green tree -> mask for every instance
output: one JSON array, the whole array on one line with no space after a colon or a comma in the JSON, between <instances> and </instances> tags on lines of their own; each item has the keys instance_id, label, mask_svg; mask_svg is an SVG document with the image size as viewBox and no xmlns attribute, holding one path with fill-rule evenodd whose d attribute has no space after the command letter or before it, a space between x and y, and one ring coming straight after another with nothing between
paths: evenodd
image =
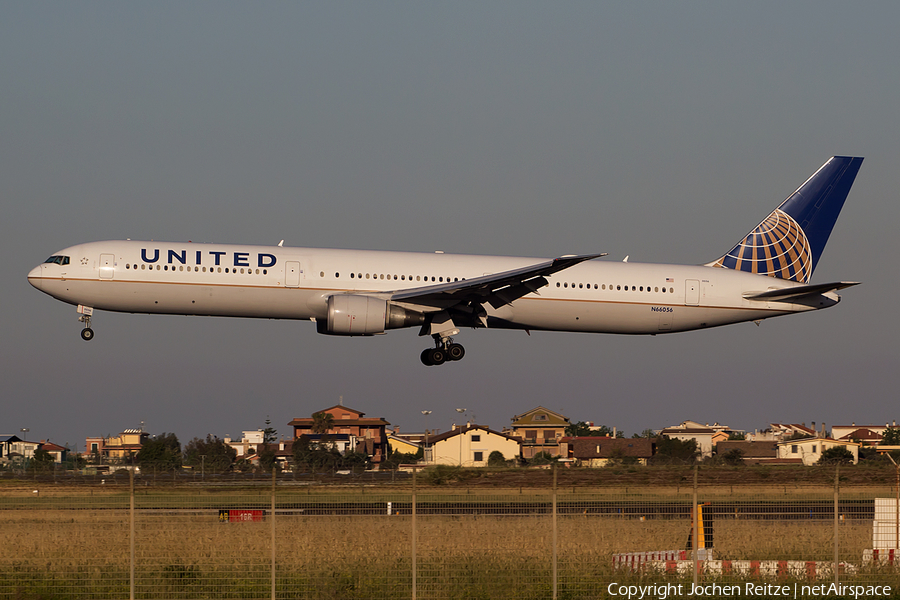
<instances>
[{"instance_id":1,"label":"green tree","mask_svg":"<svg viewBox=\"0 0 900 600\"><path fill-rule=\"evenodd\" d=\"M729 433L728 441L741 441L746 440L746 434L743 432L739 432L733 431Z\"/></svg>"},{"instance_id":2,"label":"green tree","mask_svg":"<svg viewBox=\"0 0 900 600\"><path fill-rule=\"evenodd\" d=\"M173 471L181 468L182 462L181 445L175 433L163 433L145 441L135 458L144 470L163 471Z\"/></svg>"},{"instance_id":3,"label":"green tree","mask_svg":"<svg viewBox=\"0 0 900 600\"><path fill-rule=\"evenodd\" d=\"M565 435L571 437L583 437L595 435L595 434L591 429L589 424L583 421L579 421L576 423L572 423L565 428Z\"/></svg>"},{"instance_id":4,"label":"green tree","mask_svg":"<svg viewBox=\"0 0 900 600\"><path fill-rule=\"evenodd\" d=\"M637 433L633 434L632 438L643 438L652 439L658 436L655 431L651 429L644 429L641 433Z\"/></svg>"},{"instance_id":5,"label":"green tree","mask_svg":"<svg viewBox=\"0 0 900 600\"><path fill-rule=\"evenodd\" d=\"M47 451L39 448L34 451L32 458L29 463L30 468L35 471L43 472L53 470L55 462L53 456Z\"/></svg>"},{"instance_id":6,"label":"green tree","mask_svg":"<svg viewBox=\"0 0 900 600\"><path fill-rule=\"evenodd\" d=\"M266 427L263 431L264 437L263 442L267 444L269 443L273 443L277 441L277 430L271 427L271 422L268 414L265 423Z\"/></svg>"},{"instance_id":7,"label":"green tree","mask_svg":"<svg viewBox=\"0 0 900 600\"><path fill-rule=\"evenodd\" d=\"M334 418L331 413L317 412L312 415L313 419L312 430L313 433L324 434L331 430L334 425Z\"/></svg>"},{"instance_id":8,"label":"green tree","mask_svg":"<svg viewBox=\"0 0 900 600\"><path fill-rule=\"evenodd\" d=\"M488 458L488 463L487 463L489 467L505 467L507 463L506 459L502 452L496 450L491 452Z\"/></svg>"},{"instance_id":9,"label":"green tree","mask_svg":"<svg viewBox=\"0 0 900 600\"><path fill-rule=\"evenodd\" d=\"M744 451L737 448L733 448L733 449L726 451L721 457L724 463L731 466L739 466L744 465Z\"/></svg>"},{"instance_id":10,"label":"green tree","mask_svg":"<svg viewBox=\"0 0 900 600\"><path fill-rule=\"evenodd\" d=\"M900 446L900 427L890 427L884 430L882 440L878 443L881 445Z\"/></svg>"},{"instance_id":11,"label":"green tree","mask_svg":"<svg viewBox=\"0 0 900 600\"><path fill-rule=\"evenodd\" d=\"M528 461L529 464L538 465L549 464L557 461L559 457L555 457L544 451L536 454L532 459Z\"/></svg>"},{"instance_id":12,"label":"green tree","mask_svg":"<svg viewBox=\"0 0 900 600\"><path fill-rule=\"evenodd\" d=\"M656 464L680 464L693 463L699 455L699 451L697 443L695 439L682 440L666 436L658 437L656 442L657 448L657 452L650 460Z\"/></svg>"},{"instance_id":13,"label":"green tree","mask_svg":"<svg viewBox=\"0 0 900 600\"><path fill-rule=\"evenodd\" d=\"M315 472L335 470L341 462L342 456L332 444L326 443L312 443L308 436L302 435L293 442L293 455L295 467L298 472L310 471Z\"/></svg>"},{"instance_id":14,"label":"green tree","mask_svg":"<svg viewBox=\"0 0 900 600\"><path fill-rule=\"evenodd\" d=\"M276 459L276 446L273 444L270 445L260 446L258 450L258 463L261 470L266 473L271 473L273 468L280 472L280 466Z\"/></svg>"},{"instance_id":15,"label":"green tree","mask_svg":"<svg viewBox=\"0 0 900 600\"><path fill-rule=\"evenodd\" d=\"M230 471L237 453L235 449L225 444L223 440L211 435L207 435L206 439L194 438L184 447L184 463L198 470L202 469L209 473L224 473Z\"/></svg>"},{"instance_id":16,"label":"green tree","mask_svg":"<svg viewBox=\"0 0 900 600\"><path fill-rule=\"evenodd\" d=\"M816 464L823 465L846 464L852 464L854 459L853 454L845 446L834 446L822 452L820 458Z\"/></svg>"}]
</instances>

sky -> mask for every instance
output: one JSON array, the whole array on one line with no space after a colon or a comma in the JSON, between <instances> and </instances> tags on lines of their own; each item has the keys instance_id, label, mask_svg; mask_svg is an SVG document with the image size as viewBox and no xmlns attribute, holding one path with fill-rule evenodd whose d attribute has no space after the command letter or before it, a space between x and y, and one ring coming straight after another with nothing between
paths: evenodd
<instances>
[{"instance_id":1,"label":"sky","mask_svg":"<svg viewBox=\"0 0 900 600\"><path fill-rule=\"evenodd\" d=\"M115 435L127 428L176 433L182 442L209 434L225 437L264 427L268 417L280 435L290 436L288 421L340 403L410 431L448 430L460 415L500 431L515 416L540 405L570 417L632 433L693 420L752 431L776 422L884 424L898 415L898 280L884 258L898 253L897 167L900 163L899 3L818 1L733 3L689 2L470 2L466 3L0 2L0 301L7 312L0 342L0 432L84 448L85 437ZM26 273L56 251L79 242L124 238L325 247L550 257L608 251L607 260L698 264L717 259L833 155L866 157L812 281L861 281L829 310L691 333L638 337L586 334L465 330L457 338L468 350L463 362L425 368L418 354L432 343L412 329L369 338L322 337L309 322L95 313L91 343L82 342L75 309L30 287Z\"/></svg>"}]
</instances>

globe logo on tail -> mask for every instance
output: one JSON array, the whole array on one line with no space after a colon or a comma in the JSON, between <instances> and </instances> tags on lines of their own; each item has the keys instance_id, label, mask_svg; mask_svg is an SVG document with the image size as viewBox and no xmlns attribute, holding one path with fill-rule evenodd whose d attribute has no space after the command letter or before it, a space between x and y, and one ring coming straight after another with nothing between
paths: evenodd
<instances>
[{"instance_id":1,"label":"globe logo on tail","mask_svg":"<svg viewBox=\"0 0 900 600\"><path fill-rule=\"evenodd\" d=\"M710 265L795 281L802 283L809 283L812 273L812 251L806 235L798 223L789 215L780 209L775 209L768 217L729 252Z\"/></svg>"}]
</instances>

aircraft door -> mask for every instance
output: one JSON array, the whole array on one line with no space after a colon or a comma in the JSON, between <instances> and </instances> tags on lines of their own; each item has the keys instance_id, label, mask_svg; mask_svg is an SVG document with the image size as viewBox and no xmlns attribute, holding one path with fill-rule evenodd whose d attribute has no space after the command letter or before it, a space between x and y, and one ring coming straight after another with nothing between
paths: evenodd
<instances>
[{"instance_id":1,"label":"aircraft door","mask_svg":"<svg viewBox=\"0 0 900 600\"><path fill-rule=\"evenodd\" d=\"M285 287L300 287L301 270L299 261L287 261L285 264Z\"/></svg>"},{"instance_id":2,"label":"aircraft door","mask_svg":"<svg viewBox=\"0 0 900 600\"><path fill-rule=\"evenodd\" d=\"M99 277L102 279L112 279L114 274L115 259L113 254L100 254L99 273Z\"/></svg>"},{"instance_id":3,"label":"aircraft door","mask_svg":"<svg viewBox=\"0 0 900 600\"><path fill-rule=\"evenodd\" d=\"M685 281L685 305L690 306L698 306L700 299L700 289L699 280L690 279Z\"/></svg>"}]
</instances>

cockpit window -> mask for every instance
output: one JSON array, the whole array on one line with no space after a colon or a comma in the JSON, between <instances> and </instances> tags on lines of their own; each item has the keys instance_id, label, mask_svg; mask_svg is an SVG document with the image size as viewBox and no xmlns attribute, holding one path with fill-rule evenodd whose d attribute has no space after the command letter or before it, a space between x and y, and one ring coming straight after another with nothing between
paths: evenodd
<instances>
[{"instance_id":1,"label":"cockpit window","mask_svg":"<svg viewBox=\"0 0 900 600\"><path fill-rule=\"evenodd\" d=\"M66 265L70 264L70 256L54 255L45 260L45 263L53 263L61 265Z\"/></svg>"}]
</instances>

